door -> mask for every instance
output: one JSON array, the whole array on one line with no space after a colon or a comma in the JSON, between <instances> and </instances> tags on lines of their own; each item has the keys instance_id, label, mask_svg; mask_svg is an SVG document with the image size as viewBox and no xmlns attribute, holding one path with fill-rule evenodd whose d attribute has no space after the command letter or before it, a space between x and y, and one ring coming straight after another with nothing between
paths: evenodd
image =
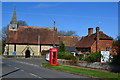
<instances>
[{"instance_id":1,"label":"door","mask_svg":"<svg viewBox=\"0 0 120 80\"><path fill-rule=\"evenodd\" d=\"M26 50L25 54L25 58L30 58L30 51L28 50Z\"/></svg>"}]
</instances>

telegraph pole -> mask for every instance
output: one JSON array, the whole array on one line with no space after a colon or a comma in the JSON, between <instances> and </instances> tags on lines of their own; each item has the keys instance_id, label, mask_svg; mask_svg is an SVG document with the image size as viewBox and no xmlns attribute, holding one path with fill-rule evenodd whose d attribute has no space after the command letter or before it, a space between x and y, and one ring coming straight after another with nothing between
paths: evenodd
<instances>
[{"instance_id":1,"label":"telegraph pole","mask_svg":"<svg viewBox=\"0 0 120 80\"><path fill-rule=\"evenodd\" d=\"M53 47L55 47L55 32L56 22L54 20L54 24L53 35Z\"/></svg>"}]
</instances>

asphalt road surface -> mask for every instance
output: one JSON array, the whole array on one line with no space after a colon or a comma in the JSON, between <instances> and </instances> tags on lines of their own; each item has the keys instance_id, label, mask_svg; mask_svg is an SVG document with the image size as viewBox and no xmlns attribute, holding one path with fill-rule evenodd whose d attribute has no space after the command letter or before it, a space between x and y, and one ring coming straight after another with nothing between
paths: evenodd
<instances>
[{"instance_id":1,"label":"asphalt road surface","mask_svg":"<svg viewBox=\"0 0 120 80\"><path fill-rule=\"evenodd\" d=\"M2 64L2 74L1 78L5 79L6 78L26 78L26 79L28 78L35 79L35 78L44 80L51 79L58 79L62 78L66 79L68 78L73 80L73 79L77 80L75 79L81 79L79 78L84 79L90 78L89 79L91 78L85 76L72 74L67 72L64 72L56 70L44 68L39 64L45 62L47 62L43 59L2 59L2 62L0 64ZM92 78L91 80L93 80Z\"/></svg>"}]
</instances>

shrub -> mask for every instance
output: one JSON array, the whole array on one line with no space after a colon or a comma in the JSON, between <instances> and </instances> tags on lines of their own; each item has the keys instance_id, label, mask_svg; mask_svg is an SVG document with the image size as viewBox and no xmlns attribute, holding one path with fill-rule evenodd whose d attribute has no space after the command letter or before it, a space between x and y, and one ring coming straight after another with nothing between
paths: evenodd
<instances>
[{"instance_id":1,"label":"shrub","mask_svg":"<svg viewBox=\"0 0 120 80\"><path fill-rule=\"evenodd\" d=\"M65 58L65 59L70 60L71 60L70 64L75 65L77 63L78 59L72 55L67 55Z\"/></svg>"},{"instance_id":2,"label":"shrub","mask_svg":"<svg viewBox=\"0 0 120 80\"><path fill-rule=\"evenodd\" d=\"M58 58L62 59L71 60L70 64L75 65L77 63L78 59L74 56L72 55L68 52L59 52L58 54Z\"/></svg>"},{"instance_id":3,"label":"shrub","mask_svg":"<svg viewBox=\"0 0 120 80\"><path fill-rule=\"evenodd\" d=\"M92 53L90 56L91 61L94 62L100 62L101 58L101 53L99 52L94 52L96 53Z\"/></svg>"},{"instance_id":4,"label":"shrub","mask_svg":"<svg viewBox=\"0 0 120 80\"><path fill-rule=\"evenodd\" d=\"M64 59L65 52L58 52L58 58L60 59Z\"/></svg>"},{"instance_id":5,"label":"shrub","mask_svg":"<svg viewBox=\"0 0 120 80\"><path fill-rule=\"evenodd\" d=\"M60 52L65 52L65 46L63 42L61 40L58 50Z\"/></svg>"},{"instance_id":6,"label":"shrub","mask_svg":"<svg viewBox=\"0 0 120 80\"><path fill-rule=\"evenodd\" d=\"M96 53L92 53L89 55L85 56L85 57L84 61L93 62L100 62L101 56L100 52L94 52Z\"/></svg>"},{"instance_id":7,"label":"shrub","mask_svg":"<svg viewBox=\"0 0 120 80\"><path fill-rule=\"evenodd\" d=\"M84 61L92 62L91 61L91 60L90 56L85 56Z\"/></svg>"},{"instance_id":8,"label":"shrub","mask_svg":"<svg viewBox=\"0 0 120 80\"><path fill-rule=\"evenodd\" d=\"M63 59L64 59L71 60L66 57L70 55L72 55L68 52L58 52L58 58Z\"/></svg>"},{"instance_id":9,"label":"shrub","mask_svg":"<svg viewBox=\"0 0 120 80\"><path fill-rule=\"evenodd\" d=\"M80 54L79 59L81 61L85 60L84 59L84 54Z\"/></svg>"}]
</instances>

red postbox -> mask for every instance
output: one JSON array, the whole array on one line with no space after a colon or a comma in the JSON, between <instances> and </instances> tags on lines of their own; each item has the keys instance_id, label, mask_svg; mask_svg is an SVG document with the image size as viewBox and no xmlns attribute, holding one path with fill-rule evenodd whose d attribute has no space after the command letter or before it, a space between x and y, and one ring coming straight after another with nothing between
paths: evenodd
<instances>
[{"instance_id":1,"label":"red postbox","mask_svg":"<svg viewBox=\"0 0 120 80\"><path fill-rule=\"evenodd\" d=\"M50 65L57 65L58 64L57 60L58 56L58 50L55 48L51 48L50 51Z\"/></svg>"}]
</instances>

